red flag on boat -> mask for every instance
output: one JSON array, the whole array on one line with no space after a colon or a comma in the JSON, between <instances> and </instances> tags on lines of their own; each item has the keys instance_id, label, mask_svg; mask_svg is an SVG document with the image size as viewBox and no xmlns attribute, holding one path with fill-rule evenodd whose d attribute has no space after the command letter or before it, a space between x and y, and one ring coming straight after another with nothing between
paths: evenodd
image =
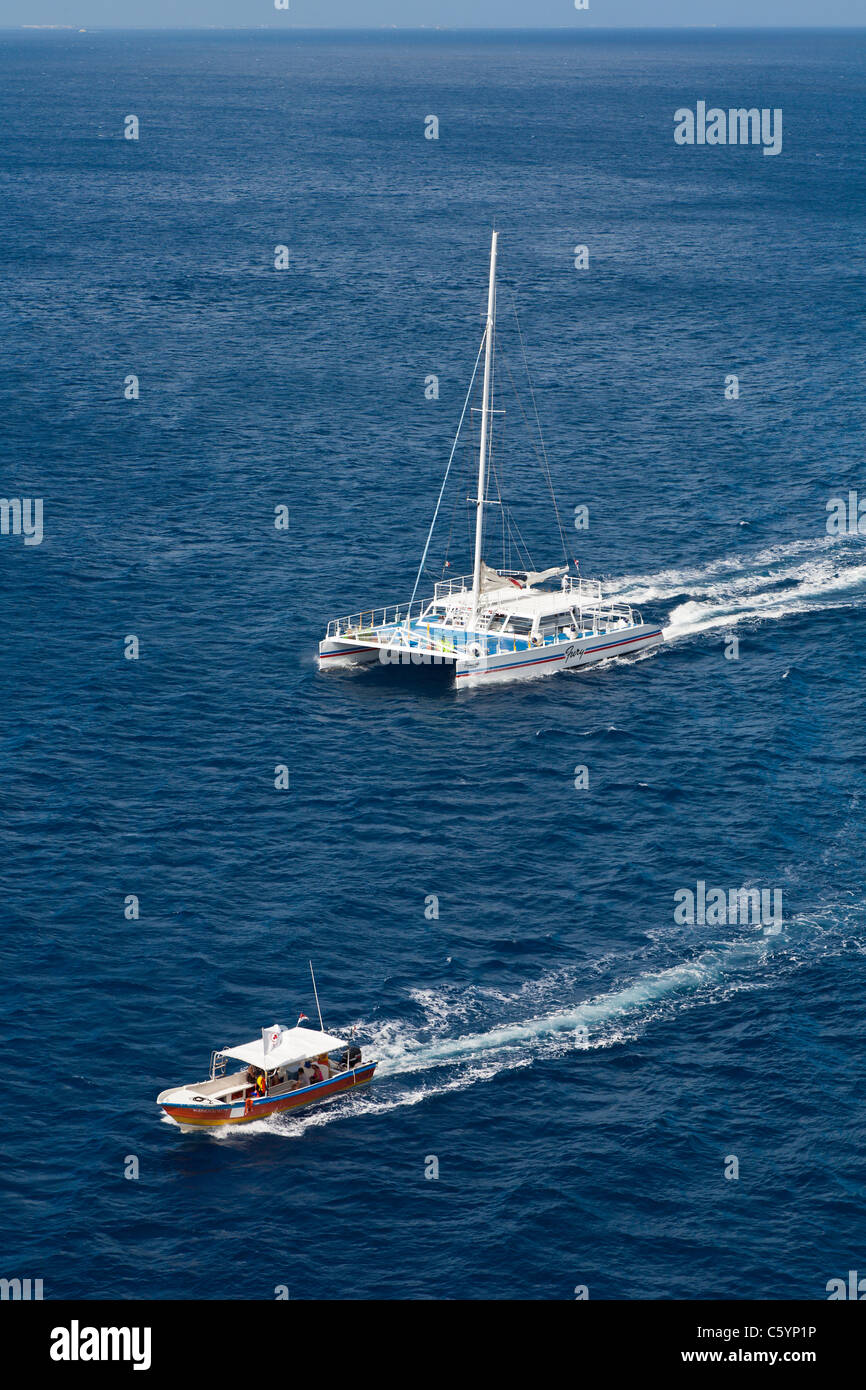
<instances>
[{"instance_id":1,"label":"red flag on boat","mask_svg":"<svg viewBox=\"0 0 866 1390\"><path fill-rule=\"evenodd\" d=\"M298 1020L298 1025L302 1021L309 1021L308 1017L305 1013L300 1013Z\"/></svg>"}]
</instances>

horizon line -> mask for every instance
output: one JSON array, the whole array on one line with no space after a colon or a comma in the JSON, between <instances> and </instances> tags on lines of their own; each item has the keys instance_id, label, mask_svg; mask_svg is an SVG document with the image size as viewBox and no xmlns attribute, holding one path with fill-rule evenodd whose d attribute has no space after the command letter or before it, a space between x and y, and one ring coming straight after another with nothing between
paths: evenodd
<instances>
[{"instance_id":1,"label":"horizon line","mask_svg":"<svg viewBox=\"0 0 866 1390\"><path fill-rule=\"evenodd\" d=\"M595 32L630 32L634 33L683 32L767 33L844 31L857 33L866 31L866 24L829 23L825 24L675 24L636 25L630 24L597 24L591 21L573 23L568 25L530 27L525 25L474 26L470 25L405 25L383 24L375 26L323 25L307 25L279 21L255 25L201 24L126 25L37 23L0 24L0 33L38 32L86 33L177 32L198 33L217 32L242 33L283 32L377 34L384 33L521 33L545 34L576 33L589 29Z\"/></svg>"}]
</instances>

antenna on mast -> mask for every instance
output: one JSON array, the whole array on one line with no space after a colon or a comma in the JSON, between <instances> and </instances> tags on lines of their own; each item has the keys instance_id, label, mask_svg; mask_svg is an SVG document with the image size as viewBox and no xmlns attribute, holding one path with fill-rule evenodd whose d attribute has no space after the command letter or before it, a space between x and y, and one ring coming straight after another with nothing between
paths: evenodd
<instances>
[{"instance_id":1,"label":"antenna on mast","mask_svg":"<svg viewBox=\"0 0 866 1390\"><path fill-rule=\"evenodd\" d=\"M315 977L311 959L309 963L315 998L320 1026L320 1031L324 1033L324 1029L320 1004L317 990Z\"/></svg>"}]
</instances>

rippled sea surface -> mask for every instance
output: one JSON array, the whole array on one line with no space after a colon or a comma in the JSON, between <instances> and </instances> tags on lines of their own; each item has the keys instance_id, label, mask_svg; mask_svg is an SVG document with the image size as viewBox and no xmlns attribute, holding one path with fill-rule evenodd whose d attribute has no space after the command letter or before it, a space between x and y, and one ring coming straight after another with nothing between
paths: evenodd
<instances>
[{"instance_id":1,"label":"rippled sea surface","mask_svg":"<svg viewBox=\"0 0 866 1390\"><path fill-rule=\"evenodd\" d=\"M579 1284L597 1298L815 1298L864 1259L864 689L866 537L827 534L827 500L866 488L863 458L864 37L663 33L608 36L2 35L3 495L44 498L43 544L0 536L6 1102L3 1274L44 1278L45 1297L270 1298L280 1284L294 1297L570 1298ZM665 626L666 646L646 659L471 693L385 671L318 675L313 654L327 620L410 592L481 331L491 223L501 229L502 310L516 297L555 486L582 568ZM180 1133L154 1105L161 1088L205 1075L211 1049L315 1012L306 967L314 959L326 1026L338 1034L357 1021L363 1047L382 1061L374 1087L316 1112L212 1136ZM784 109L784 151L675 146L673 109L700 101ZM782 890L782 928L678 923L674 894L698 884ZM550 499L512 408L510 498L538 568L561 559ZM469 567L462 470L452 572ZM428 561L438 578L451 513ZM122 138L127 114L139 115L140 140ZM570 526L576 505L589 506L589 530ZM140 400L123 399L127 375L140 377ZM287 793L273 786L278 763L291 769ZM428 114L440 117L439 141L423 138Z\"/></svg>"}]
</instances>

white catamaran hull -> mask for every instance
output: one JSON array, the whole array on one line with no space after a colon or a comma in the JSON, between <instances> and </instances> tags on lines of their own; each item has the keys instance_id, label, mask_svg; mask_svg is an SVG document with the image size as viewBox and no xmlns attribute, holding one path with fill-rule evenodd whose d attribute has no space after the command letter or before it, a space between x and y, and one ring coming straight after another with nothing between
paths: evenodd
<instances>
[{"instance_id":1,"label":"white catamaran hull","mask_svg":"<svg viewBox=\"0 0 866 1390\"><path fill-rule=\"evenodd\" d=\"M532 648L526 651L491 655L479 661L456 661L455 677L458 688L468 688L517 679L523 679L552 674L558 671L591 665L612 657L626 656L649 650L661 644L664 636L658 626L644 624L626 631L575 640L566 644L558 643L548 647Z\"/></svg>"},{"instance_id":2,"label":"white catamaran hull","mask_svg":"<svg viewBox=\"0 0 866 1390\"><path fill-rule=\"evenodd\" d=\"M537 677L558 671L591 665L607 659L651 650L663 642L663 633L656 624L643 623L635 626L589 635L569 641L478 655L455 655L399 646L384 636L376 643L372 635L368 643L334 638L324 638L319 647L320 670L329 670L361 665L408 666L446 670L453 675L458 688L468 688L498 682Z\"/></svg>"},{"instance_id":3,"label":"white catamaran hull","mask_svg":"<svg viewBox=\"0 0 866 1390\"><path fill-rule=\"evenodd\" d=\"M319 667L323 670L365 665L379 662L382 649L380 645L369 646L359 641L348 641L326 637L319 645Z\"/></svg>"}]
</instances>

